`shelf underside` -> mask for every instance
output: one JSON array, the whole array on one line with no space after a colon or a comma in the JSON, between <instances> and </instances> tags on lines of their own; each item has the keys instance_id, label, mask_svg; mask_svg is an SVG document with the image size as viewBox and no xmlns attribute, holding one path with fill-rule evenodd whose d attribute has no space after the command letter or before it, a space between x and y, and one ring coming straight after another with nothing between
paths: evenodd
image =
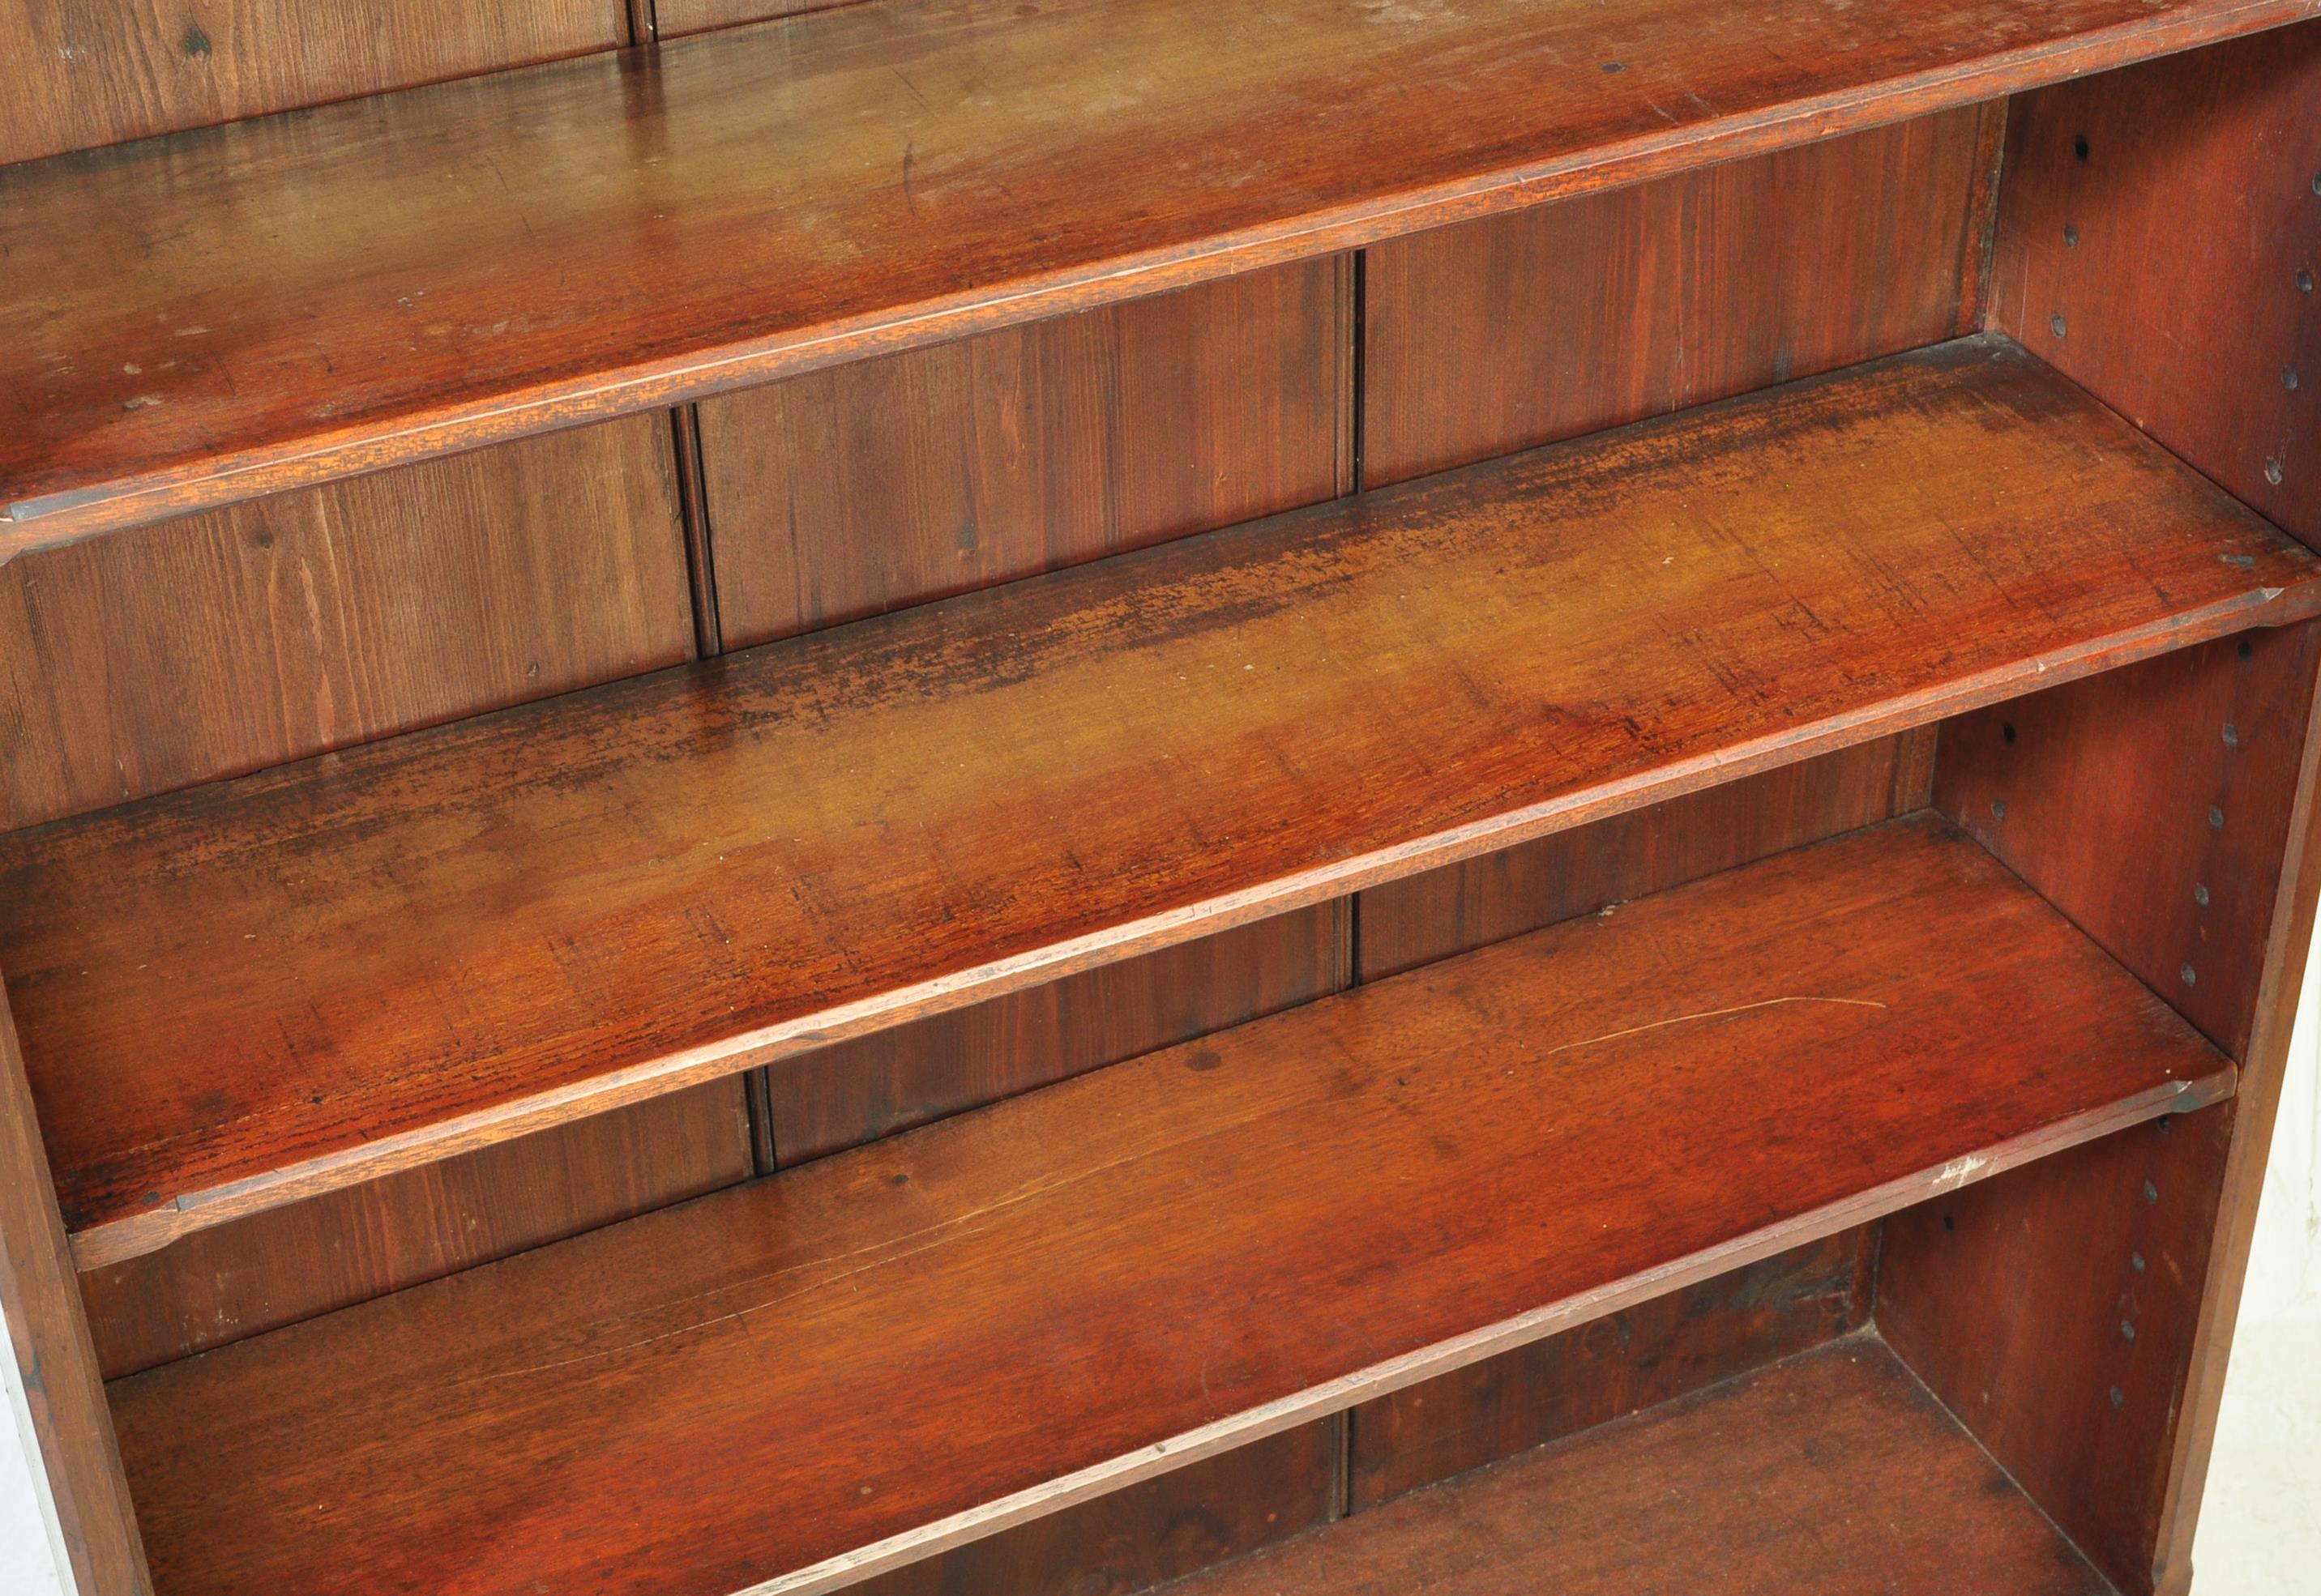
<instances>
[{"instance_id":1,"label":"shelf underside","mask_svg":"<svg viewBox=\"0 0 2321 1596\"><path fill-rule=\"evenodd\" d=\"M1864 1334L1426 1491L1168 1588L1168 1596L1575 1596L1809 1591L1821 1596L2112 1596L2112 1588L1881 1342Z\"/></svg>"},{"instance_id":2,"label":"shelf underside","mask_svg":"<svg viewBox=\"0 0 2321 1596\"><path fill-rule=\"evenodd\" d=\"M159 1246L174 1234L1402 875L2207 638L2313 613L2316 561L2009 343L1969 340L1762 395L659 676L0 839L0 953L65 1211L85 1266Z\"/></svg>"},{"instance_id":3,"label":"shelf underside","mask_svg":"<svg viewBox=\"0 0 2321 1596\"><path fill-rule=\"evenodd\" d=\"M564 1589L713 1596L752 1586L816 1591L1550 1333L2110 1130L2230 1094L2231 1064L1989 855L1938 818L1923 814L1840 838L1116 1066L899 1138L116 1383L111 1392L143 1535L163 1596L453 1588L469 1596Z\"/></svg>"},{"instance_id":4,"label":"shelf underside","mask_svg":"<svg viewBox=\"0 0 2321 1596\"><path fill-rule=\"evenodd\" d=\"M0 296L0 554L395 462L734 387L787 372L1103 302L2005 94L2308 16L2313 0L1902 0L1865 7L1644 0L1616 7L1477 0L1456 5L1290 0L1220 9L1201 0L1045 0L1038 6L896 0L0 169L0 258L23 292Z\"/></svg>"}]
</instances>

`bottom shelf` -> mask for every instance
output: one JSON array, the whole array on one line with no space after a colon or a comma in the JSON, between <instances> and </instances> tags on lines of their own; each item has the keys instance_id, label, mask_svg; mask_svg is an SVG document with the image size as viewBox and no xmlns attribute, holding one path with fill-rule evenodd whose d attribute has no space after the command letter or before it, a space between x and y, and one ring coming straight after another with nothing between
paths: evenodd
<instances>
[{"instance_id":1,"label":"bottom shelf","mask_svg":"<svg viewBox=\"0 0 2321 1596\"><path fill-rule=\"evenodd\" d=\"M1880 1340L1867 1332L1434 1487L1164 1588L1168 1596L1643 1596L1649 1592L1847 1596L1940 1591L1946 1596L2110 1596L2110 1586Z\"/></svg>"}]
</instances>

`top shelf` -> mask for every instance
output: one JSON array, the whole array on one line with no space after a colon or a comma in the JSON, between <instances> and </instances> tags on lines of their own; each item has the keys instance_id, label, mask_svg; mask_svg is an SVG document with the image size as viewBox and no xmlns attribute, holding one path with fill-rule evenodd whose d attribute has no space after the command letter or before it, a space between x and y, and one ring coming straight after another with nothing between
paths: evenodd
<instances>
[{"instance_id":1,"label":"top shelf","mask_svg":"<svg viewBox=\"0 0 2321 1596\"><path fill-rule=\"evenodd\" d=\"M1036 5L887 0L639 50L578 59L0 169L1 556L266 493L725 390L797 370L1024 321L1994 96L2313 15L2317 0L1897 0L1875 6L1734 6L1724 1L1282 0L1219 8L1199 0L1042 0Z\"/></svg>"}]
</instances>

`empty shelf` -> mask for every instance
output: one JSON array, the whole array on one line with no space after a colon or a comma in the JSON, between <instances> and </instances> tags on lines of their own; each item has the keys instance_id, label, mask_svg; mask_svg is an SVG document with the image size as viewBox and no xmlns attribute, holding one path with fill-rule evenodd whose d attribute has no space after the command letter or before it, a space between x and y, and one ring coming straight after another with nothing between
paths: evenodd
<instances>
[{"instance_id":1,"label":"empty shelf","mask_svg":"<svg viewBox=\"0 0 2321 1596\"><path fill-rule=\"evenodd\" d=\"M180 1231L738 1069L2194 641L2316 612L2321 564L2011 344L1968 340L1735 403L686 668L0 839L0 956L66 1212L85 1265L151 1248Z\"/></svg>"},{"instance_id":2,"label":"empty shelf","mask_svg":"<svg viewBox=\"0 0 2321 1596\"><path fill-rule=\"evenodd\" d=\"M1424 1492L1167 1588L1168 1596L1658 1596L1673 1592L1903 1596L2112 1596L2112 1588L1882 1343L1864 1334Z\"/></svg>"},{"instance_id":3,"label":"empty shelf","mask_svg":"<svg viewBox=\"0 0 2321 1596\"><path fill-rule=\"evenodd\" d=\"M2304 17L2311 0L1902 0L1859 8L1654 0L1613 7L1485 0L1452 5L1293 0L1220 8L1206 0L1043 0L1038 6L897 0L0 168L0 255L14 289L0 298L0 556L103 529L730 388L793 370L951 336L1985 98Z\"/></svg>"},{"instance_id":4,"label":"empty shelf","mask_svg":"<svg viewBox=\"0 0 2321 1596\"><path fill-rule=\"evenodd\" d=\"M145 1543L163 1596L444 1589L478 1596L583 1590L668 1596L822 1590L1852 1225L2066 1145L2230 1093L2232 1065L2000 865L1943 821L1926 814L1867 830L1324 1001L751 1184L124 1380L110 1388Z\"/></svg>"}]
</instances>

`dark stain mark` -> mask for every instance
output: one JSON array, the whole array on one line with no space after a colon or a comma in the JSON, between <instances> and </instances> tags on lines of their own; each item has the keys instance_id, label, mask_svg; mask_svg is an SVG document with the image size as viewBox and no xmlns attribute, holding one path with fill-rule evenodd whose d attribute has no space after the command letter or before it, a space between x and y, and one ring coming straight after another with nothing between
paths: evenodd
<instances>
[{"instance_id":1,"label":"dark stain mark","mask_svg":"<svg viewBox=\"0 0 2321 1596\"><path fill-rule=\"evenodd\" d=\"M1197 1049L1188 1056L1186 1061L1188 1068L1197 1073L1206 1073L1218 1068L1224 1062L1221 1056L1215 1049L1204 1047Z\"/></svg>"},{"instance_id":2,"label":"dark stain mark","mask_svg":"<svg viewBox=\"0 0 2321 1596\"><path fill-rule=\"evenodd\" d=\"M196 59L209 57L212 53L212 41L209 36L196 21L188 23L181 41L183 51L187 58Z\"/></svg>"}]
</instances>

